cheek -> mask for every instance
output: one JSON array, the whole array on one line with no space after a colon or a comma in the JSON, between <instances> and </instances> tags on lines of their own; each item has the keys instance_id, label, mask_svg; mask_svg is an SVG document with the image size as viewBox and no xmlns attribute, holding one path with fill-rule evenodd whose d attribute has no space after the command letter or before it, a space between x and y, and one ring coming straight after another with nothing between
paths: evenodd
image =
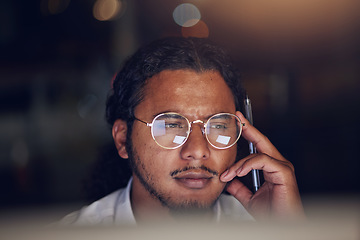
<instances>
[{"instance_id":1,"label":"cheek","mask_svg":"<svg viewBox=\"0 0 360 240\"><path fill-rule=\"evenodd\" d=\"M218 165L220 170L223 171L224 171L230 167L235 163L236 158L236 154L237 152L235 147L235 149L231 148L232 149L225 150L221 150L216 152L216 155L215 159L218 159Z\"/></svg>"},{"instance_id":2,"label":"cheek","mask_svg":"<svg viewBox=\"0 0 360 240\"><path fill-rule=\"evenodd\" d=\"M131 136L133 147L135 147L136 148L138 153L148 146L151 142L149 141L153 141L152 138L150 131L150 129L148 129L148 127L139 126L138 124L134 124L132 131L132 136Z\"/></svg>"},{"instance_id":3,"label":"cheek","mask_svg":"<svg viewBox=\"0 0 360 240\"><path fill-rule=\"evenodd\" d=\"M147 149L151 139L151 135L149 136L148 137L149 133L140 127L138 127L134 125L133 128L131 137L132 143L132 147L136 152L137 155L142 161L145 153L148 152L149 154L149 151ZM145 130L149 130L147 129L145 128Z\"/></svg>"},{"instance_id":4,"label":"cheek","mask_svg":"<svg viewBox=\"0 0 360 240\"><path fill-rule=\"evenodd\" d=\"M141 160L146 167L147 171L151 171L153 174L157 174L157 173L166 171L170 172L171 169L168 169L172 166L169 166L170 162L169 159L174 158L173 153L171 153L167 150L160 148L153 139L149 130L149 128L147 132L140 128L134 129L132 136L132 141L133 147L136 151L137 155Z\"/></svg>"}]
</instances>

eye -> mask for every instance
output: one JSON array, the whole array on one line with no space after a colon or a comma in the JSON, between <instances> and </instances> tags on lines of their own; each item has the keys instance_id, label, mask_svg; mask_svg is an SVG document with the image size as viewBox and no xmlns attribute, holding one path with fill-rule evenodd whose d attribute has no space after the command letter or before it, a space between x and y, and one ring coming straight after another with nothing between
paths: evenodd
<instances>
[{"instance_id":1,"label":"eye","mask_svg":"<svg viewBox=\"0 0 360 240\"><path fill-rule=\"evenodd\" d=\"M220 129L218 130L223 129L227 129L227 125L224 123L212 123L210 126L210 128L215 129Z\"/></svg>"},{"instance_id":2,"label":"eye","mask_svg":"<svg viewBox=\"0 0 360 240\"><path fill-rule=\"evenodd\" d=\"M166 123L165 126L167 128L173 128L171 129L178 128L183 128L183 125L178 123Z\"/></svg>"}]
</instances>

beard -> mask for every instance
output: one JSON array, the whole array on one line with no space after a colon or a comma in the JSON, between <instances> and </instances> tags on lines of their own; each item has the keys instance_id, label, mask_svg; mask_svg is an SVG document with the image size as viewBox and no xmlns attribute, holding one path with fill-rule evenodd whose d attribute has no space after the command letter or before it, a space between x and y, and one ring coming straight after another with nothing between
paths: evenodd
<instances>
[{"instance_id":1,"label":"beard","mask_svg":"<svg viewBox=\"0 0 360 240\"><path fill-rule=\"evenodd\" d=\"M162 190L159 185L152 177L152 176L145 165L144 160L139 157L135 149L133 148L131 143L130 143L127 150L130 164L132 170L143 186L151 195L153 197L160 201L161 204L169 209L171 214L175 216L180 216L180 217L189 215L194 216L194 215L198 216L207 215L211 212L212 214L212 209L220 195L221 191L215 199L210 199L207 201L203 201L195 199L181 199L175 198L168 193ZM199 168L205 171L207 171L218 177L219 173L202 165L198 167L187 167L183 169L179 169L174 171L169 174L174 175L180 172L185 171L191 169Z\"/></svg>"}]
</instances>

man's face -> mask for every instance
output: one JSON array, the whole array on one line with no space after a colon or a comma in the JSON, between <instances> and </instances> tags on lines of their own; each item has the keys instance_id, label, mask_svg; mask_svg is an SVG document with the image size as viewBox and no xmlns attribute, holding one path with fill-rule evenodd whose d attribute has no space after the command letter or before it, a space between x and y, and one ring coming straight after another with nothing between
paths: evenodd
<instances>
[{"instance_id":1,"label":"man's face","mask_svg":"<svg viewBox=\"0 0 360 240\"><path fill-rule=\"evenodd\" d=\"M219 180L220 175L230 166L234 163L236 155L236 144L229 149L221 150L213 148L207 141L201 130L202 124L196 123L192 124L192 130L187 141L180 148L168 150L161 147L152 139L150 127L139 121L134 121L131 138L132 142L132 152L130 157L134 168L132 193L152 201L159 201L171 209L208 208L212 206L223 190L226 185ZM150 123L157 114L167 112L175 112L187 117L189 121L200 120L205 121L211 116L217 113L235 113L235 105L232 93L221 76L218 72L210 71L199 73L189 70L165 70L150 78L145 88L145 96L142 102L135 108L135 117Z\"/></svg>"}]
</instances>

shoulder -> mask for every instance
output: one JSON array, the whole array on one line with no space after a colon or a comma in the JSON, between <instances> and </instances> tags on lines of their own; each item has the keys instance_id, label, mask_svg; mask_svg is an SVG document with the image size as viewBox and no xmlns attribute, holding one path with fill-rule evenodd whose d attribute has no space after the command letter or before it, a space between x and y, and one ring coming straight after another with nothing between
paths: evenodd
<instances>
[{"instance_id":1,"label":"shoulder","mask_svg":"<svg viewBox=\"0 0 360 240\"><path fill-rule=\"evenodd\" d=\"M61 225L93 225L110 224L114 222L116 207L119 197L127 190L124 188L116 191L98 200L87 206L85 206L81 209L77 211L71 213L64 217L60 222Z\"/></svg>"}]
</instances>

